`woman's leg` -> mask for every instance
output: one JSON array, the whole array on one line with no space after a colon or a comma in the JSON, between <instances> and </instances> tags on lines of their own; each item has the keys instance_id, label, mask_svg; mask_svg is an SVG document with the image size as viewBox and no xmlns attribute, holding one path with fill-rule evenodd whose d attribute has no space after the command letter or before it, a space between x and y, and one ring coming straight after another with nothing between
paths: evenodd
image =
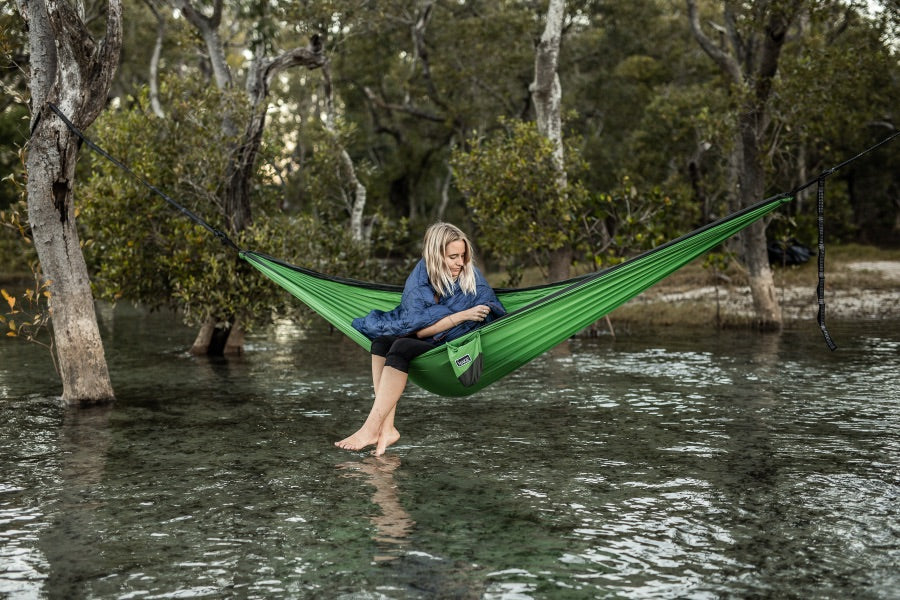
<instances>
[{"instance_id":1,"label":"woman's leg","mask_svg":"<svg viewBox=\"0 0 900 600\"><path fill-rule=\"evenodd\" d=\"M407 382L407 373L386 365L382 370L378 387L373 405L366 420L360 429L352 435L334 444L340 448L350 450L360 450L370 445L376 445L376 455L382 455L390 439L389 434L382 437L382 433L389 416L391 416L390 429L393 429L393 414Z\"/></svg>"},{"instance_id":2,"label":"woman's leg","mask_svg":"<svg viewBox=\"0 0 900 600\"><path fill-rule=\"evenodd\" d=\"M399 432L394 425L394 419L396 411L396 404L394 409L389 413L385 420L379 433L379 437L376 446L376 451L378 455L383 454L383 449L397 442L400 436ZM382 375L385 365L386 358L373 353L372 358L372 368L373 386L374 394L377 395ZM377 452L378 448L382 448L382 452Z\"/></svg>"},{"instance_id":3,"label":"woman's leg","mask_svg":"<svg viewBox=\"0 0 900 600\"><path fill-rule=\"evenodd\" d=\"M375 400L366 421L358 432L334 444L342 449L359 450L370 445L376 445L375 455L382 455L387 447L399 440L399 433L394 426L394 418L397 403L404 389L408 378L407 373L411 360L434 347L431 343L413 338L396 338L388 342L388 338L377 338L373 344L372 373L375 390ZM390 349L382 360L383 351L386 343L390 343Z\"/></svg>"}]
</instances>

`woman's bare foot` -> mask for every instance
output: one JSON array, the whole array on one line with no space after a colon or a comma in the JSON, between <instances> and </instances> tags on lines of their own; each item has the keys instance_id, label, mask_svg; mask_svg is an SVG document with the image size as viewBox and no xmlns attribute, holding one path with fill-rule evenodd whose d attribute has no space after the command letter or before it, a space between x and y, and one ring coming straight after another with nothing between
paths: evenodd
<instances>
[{"instance_id":1,"label":"woman's bare foot","mask_svg":"<svg viewBox=\"0 0 900 600\"><path fill-rule=\"evenodd\" d=\"M392 445L398 441L400 437L400 433L397 429L392 427L389 432L383 432L379 435L374 453L375 456L379 456L383 455L387 447Z\"/></svg>"},{"instance_id":2,"label":"woman's bare foot","mask_svg":"<svg viewBox=\"0 0 900 600\"><path fill-rule=\"evenodd\" d=\"M335 443L335 446L342 449L354 451L362 450L364 448L368 446L378 444L380 440L379 436L373 436L363 427L354 434Z\"/></svg>"}]
</instances>

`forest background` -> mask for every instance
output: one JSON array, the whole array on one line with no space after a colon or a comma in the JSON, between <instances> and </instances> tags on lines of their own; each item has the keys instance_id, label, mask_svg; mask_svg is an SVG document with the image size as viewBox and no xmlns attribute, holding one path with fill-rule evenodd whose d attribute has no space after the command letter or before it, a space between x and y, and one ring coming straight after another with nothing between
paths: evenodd
<instances>
[{"instance_id":1,"label":"forest background","mask_svg":"<svg viewBox=\"0 0 900 600\"><path fill-rule=\"evenodd\" d=\"M727 214L735 208L736 168L733 151L747 92L727 77L692 34L688 4L681 0L567 1L558 62L565 150L565 191L558 187L552 147L536 128L531 86L535 78L535 49L545 25L546 1L355 0L250 2L125 0L121 60L105 110L85 133L144 178L235 239L238 245L334 275L400 283L417 253L421 231L434 220L450 220L470 232L495 283L513 286L609 266ZM248 269L234 252L100 155L81 149L75 195L79 234L96 298L177 309L198 331L198 347L215 346L216 334L249 329L281 316L301 318L299 303ZM759 142L767 195L788 191L896 131L900 78L897 35L900 11L895 2L805 1L781 2L796 11L778 59ZM28 38L20 13L3 4L0 124L0 258L4 280L35 280L29 299L40 297L42 285L23 206L25 147L29 139ZM829 178L828 233L831 242L897 247L900 229L900 152L889 146ZM699 20L714 43L753 63L748 40L767 33L765 17L780 1L748 3L699 0ZM815 243L815 191L803 192L767 226L769 241ZM105 2L86 2L81 16L88 29L103 37ZM741 247L731 245L708 259L720 269L740 268Z\"/></svg>"}]
</instances>

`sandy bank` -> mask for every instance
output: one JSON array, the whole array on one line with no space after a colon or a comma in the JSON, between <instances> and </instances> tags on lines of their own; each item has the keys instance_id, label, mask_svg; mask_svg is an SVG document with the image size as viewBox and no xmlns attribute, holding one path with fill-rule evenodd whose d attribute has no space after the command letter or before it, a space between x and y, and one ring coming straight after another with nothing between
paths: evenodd
<instances>
[{"instance_id":1,"label":"sandy bank","mask_svg":"<svg viewBox=\"0 0 900 600\"><path fill-rule=\"evenodd\" d=\"M720 284L688 285L676 282L672 283L663 282L630 301L611 315L613 320L636 322L649 319L657 324L700 324L717 322L736 324L752 320L754 314L750 289L745 285ZM849 262L830 268L826 265L826 318L831 319L889 319L900 318L900 261L876 260ZM776 276L777 291L786 323L815 320L818 309L816 287L818 279L816 267L810 264L806 269L806 282L797 282L794 277L786 284Z\"/></svg>"}]
</instances>

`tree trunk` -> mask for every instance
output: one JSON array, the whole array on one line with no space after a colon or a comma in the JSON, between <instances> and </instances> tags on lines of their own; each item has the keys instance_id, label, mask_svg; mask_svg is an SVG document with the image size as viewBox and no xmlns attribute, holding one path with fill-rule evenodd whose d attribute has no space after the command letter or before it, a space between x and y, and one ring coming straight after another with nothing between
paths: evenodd
<instances>
[{"instance_id":1,"label":"tree trunk","mask_svg":"<svg viewBox=\"0 0 900 600\"><path fill-rule=\"evenodd\" d=\"M748 271L748 279L759 328L763 330L780 330L783 322L781 308L777 298L773 274L768 259L766 236L767 223L761 219L740 233L742 257ZM740 121L740 145L742 162L740 166L738 187L741 207L746 207L756 203L764 197L765 187L765 177L758 140L762 134L758 129L758 124L763 119L762 115L751 113Z\"/></svg>"},{"instance_id":2,"label":"tree trunk","mask_svg":"<svg viewBox=\"0 0 900 600\"><path fill-rule=\"evenodd\" d=\"M561 108L562 94L558 71L558 62L565 5L565 0L550 0L545 28L536 49L535 60L535 76L530 88L533 103L535 107L537 127L539 132L553 143L557 175L557 186L560 194L567 194L567 177L565 169L561 122ZM568 279L573 252L572 244L568 241L564 246L552 251L548 273L550 281Z\"/></svg>"},{"instance_id":3,"label":"tree trunk","mask_svg":"<svg viewBox=\"0 0 900 600\"><path fill-rule=\"evenodd\" d=\"M50 282L53 333L63 387L62 401L71 406L110 402L114 400L87 271L76 228L73 194L77 153L80 141L46 105L51 101L80 129L86 128L104 108L122 45L120 0L109 0L105 40L98 47L69 2L50 0L20 0L19 9L28 25L31 65L30 86L33 120L26 164L29 221L43 274Z\"/></svg>"},{"instance_id":4,"label":"tree trunk","mask_svg":"<svg viewBox=\"0 0 900 600\"><path fill-rule=\"evenodd\" d=\"M349 154L339 139L335 121L334 95L329 66L327 62L322 66L326 106L325 127L335 142L340 148L340 166L339 179L343 181L343 185L352 190L351 197L346 200L348 212L350 216L350 229L352 240L359 242L367 241L364 234L363 219L364 211L367 198L367 189L357 177L355 166Z\"/></svg>"},{"instance_id":5,"label":"tree trunk","mask_svg":"<svg viewBox=\"0 0 900 600\"><path fill-rule=\"evenodd\" d=\"M695 0L686 0L691 29L697 42L735 86L742 88L745 95L740 107L735 142L730 164L737 170L736 192L731 195L737 205L732 210L748 207L765 198L765 173L761 149L770 123L769 106L772 84L777 72L780 53L787 36L787 30L803 4L802 0L793 0L761 6L757 14L756 31L742 37L736 28L739 6L727 2L723 3L723 17L728 26L721 29L727 32L727 45L717 44L703 32ZM766 222L760 221L740 233L742 258L748 269L749 282L759 327L768 330L782 328L783 319L766 250Z\"/></svg>"},{"instance_id":6,"label":"tree trunk","mask_svg":"<svg viewBox=\"0 0 900 600\"><path fill-rule=\"evenodd\" d=\"M548 280L552 282L565 280L570 277L570 268L573 258L573 253L571 245L566 245L550 253L550 262L548 272Z\"/></svg>"},{"instance_id":7,"label":"tree trunk","mask_svg":"<svg viewBox=\"0 0 900 600\"><path fill-rule=\"evenodd\" d=\"M159 12L154 5L152 0L145 0L145 2L157 20L157 24L156 37L149 67L149 93L152 111L158 118L164 118L165 114L162 108L159 98L159 67L165 31L165 19Z\"/></svg>"},{"instance_id":8,"label":"tree trunk","mask_svg":"<svg viewBox=\"0 0 900 600\"><path fill-rule=\"evenodd\" d=\"M559 179L564 183L566 179L561 124L561 86L558 74L558 62L565 5L565 0L551 0L548 9L546 26L536 49L535 64L535 77L530 89L535 108L538 131L554 144L554 155L557 165Z\"/></svg>"},{"instance_id":9,"label":"tree trunk","mask_svg":"<svg viewBox=\"0 0 900 600\"><path fill-rule=\"evenodd\" d=\"M224 208L226 218L232 232L237 233L248 227L252 222L252 215L250 197L250 183L255 172L255 165L262 139L266 116L264 107L255 107L251 118L247 125L241 142L235 149L229 162L226 174L227 182L224 193Z\"/></svg>"},{"instance_id":10,"label":"tree trunk","mask_svg":"<svg viewBox=\"0 0 900 600\"><path fill-rule=\"evenodd\" d=\"M242 354L245 340L245 331L240 319L236 319L231 327L224 345L223 352L224 356L233 356Z\"/></svg>"},{"instance_id":11,"label":"tree trunk","mask_svg":"<svg viewBox=\"0 0 900 600\"><path fill-rule=\"evenodd\" d=\"M203 355L208 353L216 328L216 318L209 317L201 327L190 349L190 353L196 355Z\"/></svg>"},{"instance_id":12,"label":"tree trunk","mask_svg":"<svg viewBox=\"0 0 900 600\"><path fill-rule=\"evenodd\" d=\"M200 12L191 4L190 0L175 0L175 5L182 13L187 21L197 29L207 46L210 64L218 89L223 90L230 88L232 83L231 72L227 62L223 44L219 35L218 30L222 18L223 0L214 0L212 15L208 17Z\"/></svg>"}]
</instances>

